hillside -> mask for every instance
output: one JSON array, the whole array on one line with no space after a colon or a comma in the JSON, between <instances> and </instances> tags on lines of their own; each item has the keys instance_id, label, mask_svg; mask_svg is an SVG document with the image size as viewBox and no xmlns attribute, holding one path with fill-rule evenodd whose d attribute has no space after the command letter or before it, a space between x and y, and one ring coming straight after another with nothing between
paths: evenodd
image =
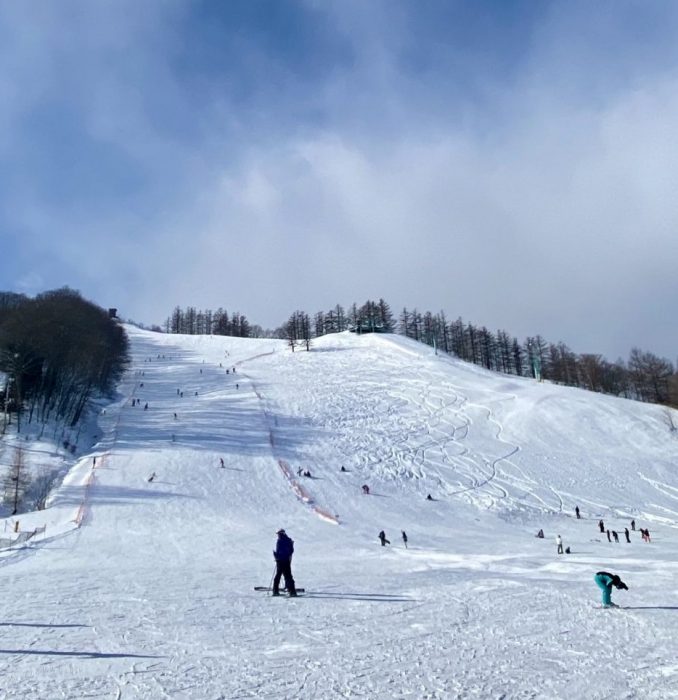
<instances>
[{"instance_id":1,"label":"hillside","mask_svg":"<svg viewBox=\"0 0 678 700\"><path fill-rule=\"evenodd\" d=\"M5 592L0 608L1 698L385 698L515 697L678 698L678 644L674 632L678 611L678 438L669 432L660 407L486 372L398 336L338 334L315 340L312 351L291 353L283 341L155 334L128 326L133 363L114 400L98 418L100 440L75 465L45 511L20 517L22 528L47 526L27 549L0 552L0 574ZM283 526L295 540L294 575L308 593L298 600L274 599L252 588L270 583L276 530ZM625 610L601 610L593 576L600 568L618 572L631 590L612 594ZM623 532L632 520L651 531L652 543L643 543L637 531L626 544ZM596 527L599 519L620 533L620 544L609 543ZM561 534L572 554L556 555L555 535ZM392 545L381 548L376 535L383 528ZM300 466L313 478L296 477ZM399 538L407 530L409 549ZM545 540L533 537L543 527Z\"/></svg>"}]
</instances>

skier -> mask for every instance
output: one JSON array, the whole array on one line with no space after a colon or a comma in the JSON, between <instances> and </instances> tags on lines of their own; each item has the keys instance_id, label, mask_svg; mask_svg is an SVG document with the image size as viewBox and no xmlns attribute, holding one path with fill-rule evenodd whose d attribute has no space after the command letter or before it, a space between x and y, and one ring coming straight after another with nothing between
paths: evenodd
<instances>
[{"instance_id":1,"label":"skier","mask_svg":"<svg viewBox=\"0 0 678 700\"><path fill-rule=\"evenodd\" d=\"M285 587L290 597L296 597L297 595L295 584L291 570L291 561L294 550L294 542L286 533L284 529L280 529L276 533L278 537L275 550L273 554L276 564L276 572L273 581L273 585L272 596L279 596L279 585L281 576L284 576L285 582Z\"/></svg>"},{"instance_id":2,"label":"skier","mask_svg":"<svg viewBox=\"0 0 678 700\"><path fill-rule=\"evenodd\" d=\"M609 529L606 530L606 531L608 542L611 542L611 534Z\"/></svg>"},{"instance_id":3,"label":"skier","mask_svg":"<svg viewBox=\"0 0 678 700\"><path fill-rule=\"evenodd\" d=\"M614 539L615 543L619 543L619 539L618 534L616 531L612 531L612 535Z\"/></svg>"},{"instance_id":4,"label":"skier","mask_svg":"<svg viewBox=\"0 0 678 700\"><path fill-rule=\"evenodd\" d=\"M155 477L156 477L156 473L154 472L149 476L148 481L149 483L154 481Z\"/></svg>"},{"instance_id":5,"label":"skier","mask_svg":"<svg viewBox=\"0 0 678 700\"><path fill-rule=\"evenodd\" d=\"M385 533L382 529L378 536L381 543L381 546L385 546L386 544L390 544L390 540L386 539Z\"/></svg>"},{"instance_id":6,"label":"skier","mask_svg":"<svg viewBox=\"0 0 678 700\"><path fill-rule=\"evenodd\" d=\"M402 540L407 550L408 547L408 538L406 532L403 530L401 531L402 535Z\"/></svg>"},{"instance_id":7,"label":"skier","mask_svg":"<svg viewBox=\"0 0 678 700\"><path fill-rule=\"evenodd\" d=\"M579 519L581 518L580 514L580 510L578 506L576 506L575 509L576 518Z\"/></svg>"},{"instance_id":8,"label":"skier","mask_svg":"<svg viewBox=\"0 0 678 700\"><path fill-rule=\"evenodd\" d=\"M220 464L221 468L225 468L225 464L223 459L224 458L220 457Z\"/></svg>"},{"instance_id":9,"label":"skier","mask_svg":"<svg viewBox=\"0 0 678 700\"><path fill-rule=\"evenodd\" d=\"M556 539L557 549L557 553L559 554L563 554L563 546L562 539L560 535L557 535Z\"/></svg>"},{"instance_id":10,"label":"skier","mask_svg":"<svg viewBox=\"0 0 678 700\"><path fill-rule=\"evenodd\" d=\"M362 486L362 490L363 494L368 495L369 495L370 491L369 487L366 483Z\"/></svg>"},{"instance_id":11,"label":"skier","mask_svg":"<svg viewBox=\"0 0 678 700\"><path fill-rule=\"evenodd\" d=\"M618 575L607 573L609 572L601 571L594 576L594 580L602 592L602 607L606 608L611 607L619 607L611 601L611 594L613 586L620 590L628 590L628 586L622 581Z\"/></svg>"},{"instance_id":12,"label":"skier","mask_svg":"<svg viewBox=\"0 0 678 700\"><path fill-rule=\"evenodd\" d=\"M631 530L635 531L635 521L636 520L632 519L630 525L631 523Z\"/></svg>"},{"instance_id":13,"label":"skier","mask_svg":"<svg viewBox=\"0 0 678 700\"><path fill-rule=\"evenodd\" d=\"M601 519L598 524L599 526L600 532L604 534L605 532L605 528L603 520Z\"/></svg>"},{"instance_id":14,"label":"skier","mask_svg":"<svg viewBox=\"0 0 678 700\"><path fill-rule=\"evenodd\" d=\"M626 542L629 543L631 542L630 537L629 529L627 528L625 528L625 534Z\"/></svg>"}]
</instances>

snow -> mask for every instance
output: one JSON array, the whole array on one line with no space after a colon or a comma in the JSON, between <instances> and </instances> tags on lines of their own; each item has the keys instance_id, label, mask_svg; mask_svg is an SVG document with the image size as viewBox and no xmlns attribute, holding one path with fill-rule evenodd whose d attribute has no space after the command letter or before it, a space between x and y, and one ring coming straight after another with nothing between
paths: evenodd
<instances>
[{"instance_id":1,"label":"snow","mask_svg":"<svg viewBox=\"0 0 678 700\"><path fill-rule=\"evenodd\" d=\"M155 334L128 326L134 361L115 398L98 417L99 440L77 458L46 510L18 516L23 529L47 526L23 548L0 551L0 574L4 593L0 607L0 697L5 698L548 698L678 698L678 585L678 440L669 432L659 407L483 371L398 336L337 334L315 340L311 352L290 352L283 341ZM252 588L271 581L276 530L283 526L295 541L294 576L307 593L298 599L273 598ZM619 573L630 589L612 593L621 610L602 610L593 575L602 569ZM632 518L653 535L649 545L634 531L629 545L622 534ZM599 517L620 534L620 544L608 543L596 528ZM572 554L557 556L555 537L560 534ZM381 548L376 535L383 528L392 545ZM314 478L296 477L300 465ZM407 530L409 550L399 536Z\"/></svg>"}]
</instances>

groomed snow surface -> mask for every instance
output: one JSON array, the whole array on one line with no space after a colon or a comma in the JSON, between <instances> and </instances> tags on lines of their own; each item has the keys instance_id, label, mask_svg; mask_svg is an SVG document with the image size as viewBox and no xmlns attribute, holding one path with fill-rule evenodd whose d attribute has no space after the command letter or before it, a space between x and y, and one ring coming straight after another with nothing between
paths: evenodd
<instances>
[{"instance_id":1,"label":"groomed snow surface","mask_svg":"<svg viewBox=\"0 0 678 700\"><path fill-rule=\"evenodd\" d=\"M82 452L45 511L20 516L21 529L47 525L46 535L20 550L0 552L0 698L216 699L221 698L678 698L678 438L670 432L660 407L489 373L397 336L337 334L315 340L311 352L291 352L283 341L161 335L129 327L133 363L114 400L98 418L98 442ZM252 588L271 583L276 529L284 527L295 541L294 576L307 593L298 599L274 598ZM593 576L600 569L619 573L630 589L612 593L622 609L603 610ZM622 534L632 519L651 532L649 545L634 531L629 545ZM619 533L618 545L598 533L598 519ZM557 555L555 537L559 534L572 554ZM392 544L382 548L376 536L382 528ZM409 550L402 545L401 529L409 536ZM301 465L313 478L296 477Z\"/></svg>"}]
</instances>

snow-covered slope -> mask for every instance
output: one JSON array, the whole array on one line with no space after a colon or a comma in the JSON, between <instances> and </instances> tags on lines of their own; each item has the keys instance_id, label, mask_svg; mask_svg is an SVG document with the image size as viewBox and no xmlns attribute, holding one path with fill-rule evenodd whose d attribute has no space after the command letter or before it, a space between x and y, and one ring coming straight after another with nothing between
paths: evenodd
<instances>
[{"instance_id":1,"label":"snow-covered slope","mask_svg":"<svg viewBox=\"0 0 678 700\"><path fill-rule=\"evenodd\" d=\"M0 553L0 573L4 593L0 607L0 698L390 698L515 697L678 698L678 584L678 439L669 432L661 408L483 371L397 336L335 334L314 341L313 351L291 353L282 341L159 335L129 327L134 362L117 399L99 418L101 439L75 466L45 512L22 516L22 527L47 526L46 537L19 551ZM275 530L284 526L295 542L294 574L308 593L300 599L271 598L252 587L270 584ZM612 596L625 610L601 610L593 576L600 568L618 572L631 589ZM643 543L636 531L626 544L623 532L632 520L651 531L652 544ZM596 528L600 518L621 537L612 544ZM572 554L556 555L555 535L560 534ZM376 535L383 528L392 545L381 548ZM409 550L401 542L400 530L408 531ZM301 466L312 478L296 476ZM545 540L533 537L543 527Z\"/></svg>"}]
</instances>

